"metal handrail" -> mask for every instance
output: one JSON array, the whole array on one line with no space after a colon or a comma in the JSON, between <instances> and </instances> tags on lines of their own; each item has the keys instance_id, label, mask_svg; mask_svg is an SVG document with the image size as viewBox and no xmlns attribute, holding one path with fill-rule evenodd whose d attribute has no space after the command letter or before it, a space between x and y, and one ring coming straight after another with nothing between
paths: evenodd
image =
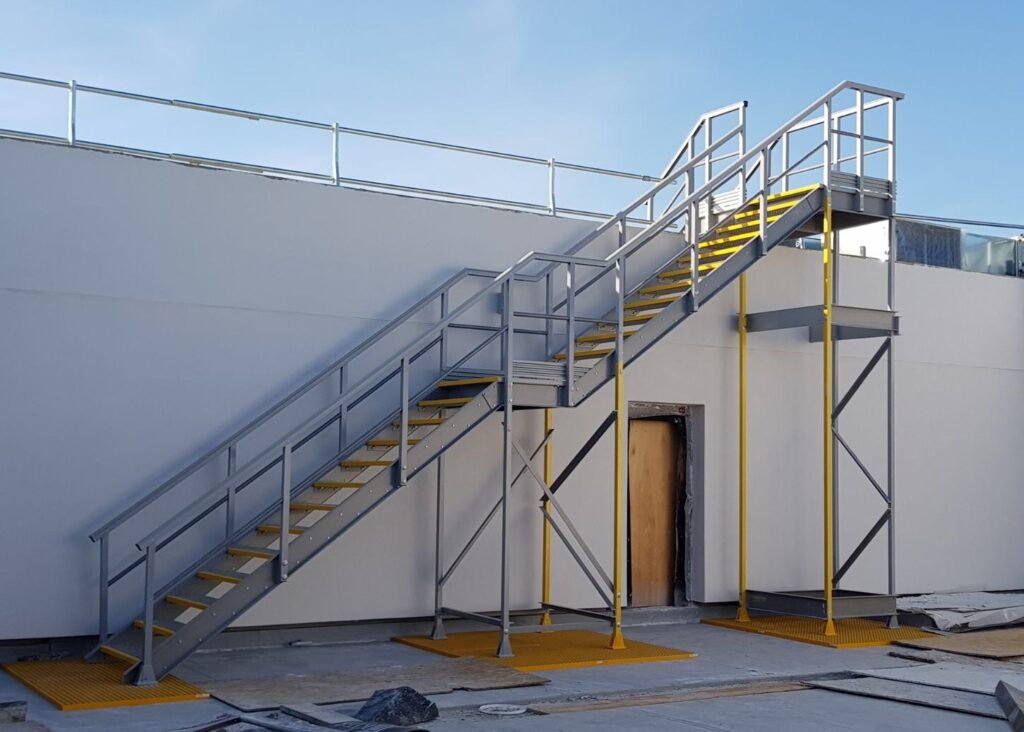
<instances>
[{"instance_id":1,"label":"metal handrail","mask_svg":"<svg viewBox=\"0 0 1024 732\"><path fill-rule=\"evenodd\" d=\"M67 135L60 136L16 130L0 129L0 137L64 144L89 149L127 153L146 157L263 174L270 174L309 179L341 185L392 190L419 196L448 199L586 218L602 218L608 214L577 208L556 207L554 194L555 170L564 170L644 182L654 182L662 179L657 176L488 149L350 127L338 124L150 95L90 85L0 71L0 79L67 90L69 95L68 104ZM331 137L330 173L326 173L254 164L188 154L170 153L80 139L77 135L77 96L81 92L145 103L244 119L269 122L328 132ZM344 135L393 142L544 167L548 169L547 203L543 204L430 189L342 176L339 153L340 138Z\"/></svg>"}]
</instances>

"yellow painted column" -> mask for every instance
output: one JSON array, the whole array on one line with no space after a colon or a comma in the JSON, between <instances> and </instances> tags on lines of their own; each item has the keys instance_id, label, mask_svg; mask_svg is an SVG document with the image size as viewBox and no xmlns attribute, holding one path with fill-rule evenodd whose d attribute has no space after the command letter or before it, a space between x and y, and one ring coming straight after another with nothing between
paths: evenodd
<instances>
[{"instance_id":1,"label":"yellow painted column","mask_svg":"<svg viewBox=\"0 0 1024 732\"><path fill-rule=\"evenodd\" d=\"M746 601L747 579L747 326L746 322L747 302L747 284L746 273L739 276L739 435L738 440L739 462L739 508L739 573L739 604L737 619L742 622L750 621Z\"/></svg>"},{"instance_id":2,"label":"yellow painted column","mask_svg":"<svg viewBox=\"0 0 1024 732\"><path fill-rule=\"evenodd\" d=\"M624 585L624 555L625 517L625 463L623 457L626 446L626 414L624 388L624 375L621 360L617 358L615 381L615 401L616 419L615 423L614 490L614 573L613 577L614 625L610 646L613 650L621 650L626 648L622 630L622 609Z\"/></svg>"},{"instance_id":3,"label":"yellow painted column","mask_svg":"<svg viewBox=\"0 0 1024 732\"><path fill-rule=\"evenodd\" d=\"M833 589L832 585L833 557L832 537L833 527L832 465L833 461L832 418L832 382L833 374L832 351L832 286L831 259L833 255L832 207L831 196L826 195L823 225L823 422L823 452L824 524L823 528L824 550L824 596L826 608L825 636L836 636L833 618Z\"/></svg>"},{"instance_id":4,"label":"yellow painted column","mask_svg":"<svg viewBox=\"0 0 1024 732\"><path fill-rule=\"evenodd\" d=\"M546 518L543 523L542 556L542 603L550 603L551 599L550 591L551 587L551 526ZM544 437L548 440L544 448L544 482L550 488L553 478L553 448L550 436L553 429L553 409L546 409L544 416ZM551 614L546 608L542 614L541 625L551 625ZM550 512L550 502L545 500L543 509L546 514Z\"/></svg>"}]
</instances>

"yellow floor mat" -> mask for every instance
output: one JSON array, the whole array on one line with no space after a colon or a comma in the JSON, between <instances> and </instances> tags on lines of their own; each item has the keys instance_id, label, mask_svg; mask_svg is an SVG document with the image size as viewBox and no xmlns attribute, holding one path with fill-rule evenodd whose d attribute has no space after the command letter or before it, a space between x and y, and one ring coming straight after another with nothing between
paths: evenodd
<instances>
[{"instance_id":1,"label":"yellow floor mat","mask_svg":"<svg viewBox=\"0 0 1024 732\"><path fill-rule=\"evenodd\" d=\"M210 696L200 689L173 676L167 676L156 686L139 687L124 683L121 676L129 664L115 661L91 663L78 659L30 661L2 664L3 668L14 677L64 711L69 711L206 699Z\"/></svg>"},{"instance_id":2,"label":"yellow floor mat","mask_svg":"<svg viewBox=\"0 0 1024 732\"><path fill-rule=\"evenodd\" d=\"M836 636L824 636L824 621L805 617L767 615L751 617L749 621L743 622L733 619L704 619L706 624L779 638L841 649L858 648L887 645L895 641L932 637L928 633L912 627L889 629L884 623L863 619L844 619L834 621Z\"/></svg>"},{"instance_id":3,"label":"yellow floor mat","mask_svg":"<svg viewBox=\"0 0 1024 732\"><path fill-rule=\"evenodd\" d=\"M426 636L407 636L393 638L397 642L450 657L476 657L527 672L587 667L593 666L688 660L695 658L698 654L626 639L625 650L613 650L609 648L609 635L586 630L565 630L545 632L515 633L510 637L514 656L510 658L498 658L494 656L500 635L497 631L451 633L446 640L435 641Z\"/></svg>"}]
</instances>

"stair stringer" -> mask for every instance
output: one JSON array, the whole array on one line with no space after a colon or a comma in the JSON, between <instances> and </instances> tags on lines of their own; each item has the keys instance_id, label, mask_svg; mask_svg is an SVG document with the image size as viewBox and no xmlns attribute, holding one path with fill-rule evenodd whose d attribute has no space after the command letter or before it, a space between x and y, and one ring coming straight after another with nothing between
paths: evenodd
<instances>
[{"instance_id":1,"label":"stair stringer","mask_svg":"<svg viewBox=\"0 0 1024 732\"><path fill-rule=\"evenodd\" d=\"M156 678L161 678L208 640L214 637L253 605L282 583L277 581L277 558L267 561L221 597L212 601L209 607L153 649L153 670ZM388 469L380 472L336 508L289 542L289 575L305 567L307 563L404 486L398 485L396 470ZM454 445L501 405L499 383L488 386L419 443L409 449L407 475L410 479ZM160 594L158 601L162 601L169 590ZM126 677L134 670L134 666L126 672ZM275 513L272 507L265 516ZM281 511L279 501L275 510Z\"/></svg>"}]
</instances>

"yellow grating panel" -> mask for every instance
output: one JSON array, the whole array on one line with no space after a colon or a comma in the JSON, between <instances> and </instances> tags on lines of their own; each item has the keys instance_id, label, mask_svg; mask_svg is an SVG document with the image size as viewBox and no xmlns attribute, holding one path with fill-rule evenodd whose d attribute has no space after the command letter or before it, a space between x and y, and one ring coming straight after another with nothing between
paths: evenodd
<instances>
[{"instance_id":1,"label":"yellow grating panel","mask_svg":"<svg viewBox=\"0 0 1024 732\"><path fill-rule=\"evenodd\" d=\"M435 641L425 636L394 637L396 642L450 657L475 657L525 672L529 672L610 665L686 660L697 658L695 653L629 640L625 650L613 650L609 648L609 635L586 630L566 630L534 633L516 633L511 636L513 658L498 658L494 656L500 635L495 631L452 633L445 640Z\"/></svg>"},{"instance_id":2,"label":"yellow grating panel","mask_svg":"<svg viewBox=\"0 0 1024 732\"><path fill-rule=\"evenodd\" d=\"M916 628L905 627L891 630L884 623L862 619L843 619L834 621L836 636L824 636L824 620L792 616L756 616L745 622L733 619L705 619L706 624L779 638L841 649L858 648L887 645L895 641L932 637L927 633Z\"/></svg>"},{"instance_id":3,"label":"yellow grating panel","mask_svg":"<svg viewBox=\"0 0 1024 732\"><path fill-rule=\"evenodd\" d=\"M128 663L112 661L108 662L87 663L83 660L62 659L63 660L31 661L1 664L5 670L34 691L50 701L63 711L70 711L206 699L210 696L200 689L173 676L168 676L156 686L138 687L122 682L122 674L128 667Z\"/></svg>"}]
</instances>

